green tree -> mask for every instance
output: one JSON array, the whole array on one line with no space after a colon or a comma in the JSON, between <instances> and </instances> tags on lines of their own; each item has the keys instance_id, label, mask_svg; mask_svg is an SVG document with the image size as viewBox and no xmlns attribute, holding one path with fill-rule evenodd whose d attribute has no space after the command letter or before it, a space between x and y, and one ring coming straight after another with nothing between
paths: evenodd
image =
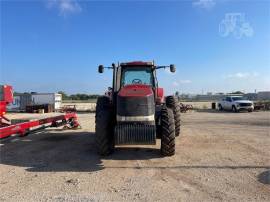
<instances>
[{"instance_id":1,"label":"green tree","mask_svg":"<svg viewBox=\"0 0 270 202\"><path fill-rule=\"evenodd\" d=\"M58 93L62 95L62 99L64 100L68 100L69 98L69 96L63 91L59 91Z\"/></svg>"}]
</instances>

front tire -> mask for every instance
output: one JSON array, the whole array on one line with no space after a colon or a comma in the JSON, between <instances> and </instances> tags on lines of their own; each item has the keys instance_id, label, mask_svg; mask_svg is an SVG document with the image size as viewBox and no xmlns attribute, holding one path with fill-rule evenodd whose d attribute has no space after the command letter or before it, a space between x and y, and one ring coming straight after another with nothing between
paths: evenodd
<instances>
[{"instance_id":1,"label":"front tire","mask_svg":"<svg viewBox=\"0 0 270 202\"><path fill-rule=\"evenodd\" d=\"M166 106L172 109L173 110L175 126L175 136L179 136L180 134L181 122L180 105L176 97L174 96L167 96L166 99Z\"/></svg>"},{"instance_id":2,"label":"front tire","mask_svg":"<svg viewBox=\"0 0 270 202\"><path fill-rule=\"evenodd\" d=\"M232 111L236 113L238 112L238 111L234 105L232 107Z\"/></svg>"},{"instance_id":3,"label":"front tire","mask_svg":"<svg viewBox=\"0 0 270 202\"><path fill-rule=\"evenodd\" d=\"M222 111L223 109L222 105L220 103L218 106L219 111Z\"/></svg>"},{"instance_id":4,"label":"front tire","mask_svg":"<svg viewBox=\"0 0 270 202\"><path fill-rule=\"evenodd\" d=\"M105 96L103 96L98 98L97 102L96 111L96 123L95 127L96 133L96 144L98 151L100 155L104 156L108 155L113 152L114 148L113 129L113 112L111 107L109 98Z\"/></svg>"},{"instance_id":5,"label":"front tire","mask_svg":"<svg viewBox=\"0 0 270 202\"><path fill-rule=\"evenodd\" d=\"M171 156L175 154L175 131L174 116L173 111L169 108L165 106L162 108L161 115L161 154L165 156Z\"/></svg>"}]
</instances>

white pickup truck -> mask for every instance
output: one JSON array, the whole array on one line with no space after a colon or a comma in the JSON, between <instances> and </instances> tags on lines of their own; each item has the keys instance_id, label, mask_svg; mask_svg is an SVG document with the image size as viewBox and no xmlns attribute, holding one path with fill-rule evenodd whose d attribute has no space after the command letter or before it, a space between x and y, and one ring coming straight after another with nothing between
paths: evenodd
<instances>
[{"instance_id":1,"label":"white pickup truck","mask_svg":"<svg viewBox=\"0 0 270 202\"><path fill-rule=\"evenodd\" d=\"M219 102L218 103L218 109L221 110L231 110L235 112L237 112L241 110L247 110L248 112L252 112L254 110L254 106L253 102L248 100L241 96L227 96L227 97L223 99Z\"/></svg>"}]
</instances>

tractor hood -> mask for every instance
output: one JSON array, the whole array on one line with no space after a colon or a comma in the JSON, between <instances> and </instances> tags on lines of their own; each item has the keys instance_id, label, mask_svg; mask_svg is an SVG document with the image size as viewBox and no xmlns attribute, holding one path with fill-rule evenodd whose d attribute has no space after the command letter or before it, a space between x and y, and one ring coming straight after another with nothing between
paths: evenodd
<instances>
[{"instance_id":1,"label":"tractor hood","mask_svg":"<svg viewBox=\"0 0 270 202\"><path fill-rule=\"evenodd\" d=\"M124 97L144 97L151 96L153 95L153 91L151 86L147 85L139 84L129 84L131 85L127 85L123 87L122 87L119 93L119 96Z\"/></svg>"},{"instance_id":2,"label":"tractor hood","mask_svg":"<svg viewBox=\"0 0 270 202\"><path fill-rule=\"evenodd\" d=\"M117 96L117 121L126 122L124 121L133 122L145 122L149 123L154 124L155 105L154 98L154 94L151 86L147 85L135 84L131 84L133 85L127 85L121 88L121 89Z\"/></svg>"}]
</instances>

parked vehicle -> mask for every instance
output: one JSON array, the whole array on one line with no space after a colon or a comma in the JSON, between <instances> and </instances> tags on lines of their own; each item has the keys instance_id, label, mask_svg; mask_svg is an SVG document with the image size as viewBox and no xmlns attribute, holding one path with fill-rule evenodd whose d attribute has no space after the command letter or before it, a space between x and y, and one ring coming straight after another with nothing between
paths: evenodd
<instances>
[{"instance_id":1,"label":"parked vehicle","mask_svg":"<svg viewBox=\"0 0 270 202\"><path fill-rule=\"evenodd\" d=\"M10 104L7 106L8 111L26 111L27 106L42 105L52 105L52 110L49 111L58 111L61 109L62 101L62 95L57 93L16 93L16 95L15 95L12 103L8 103Z\"/></svg>"},{"instance_id":2,"label":"parked vehicle","mask_svg":"<svg viewBox=\"0 0 270 202\"><path fill-rule=\"evenodd\" d=\"M218 103L218 109L221 110L231 110L235 112L237 112L243 110L247 110L248 112L252 112L254 109L254 103L252 101L248 100L245 98L241 96L227 96Z\"/></svg>"},{"instance_id":3,"label":"parked vehicle","mask_svg":"<svg viewBox=\"0 0 270 202\"><path fill-rule=\"evenodd\" d=\"M39 105L48 104L52 104L53 106L53 110L55 111L60 110L62 101L62 95L57 93L33 93L32 95L31 93L32 103L34 105Z\"/></svg>"},{"instance_id":4,"label":"parked vehicle","mask_svg":"<svg viewBox=\"0 0 270 202\"><path fill-rule=\"evenodd\" d=\"M26 106L27 106L32 104L32 100L31 95L30 93L16 93L16 95L14 95L14 99L12 103L9 103L9 105L7 105L7 110L10 111L24 111L26 110Z\"/></svg>"}]
</instances>

